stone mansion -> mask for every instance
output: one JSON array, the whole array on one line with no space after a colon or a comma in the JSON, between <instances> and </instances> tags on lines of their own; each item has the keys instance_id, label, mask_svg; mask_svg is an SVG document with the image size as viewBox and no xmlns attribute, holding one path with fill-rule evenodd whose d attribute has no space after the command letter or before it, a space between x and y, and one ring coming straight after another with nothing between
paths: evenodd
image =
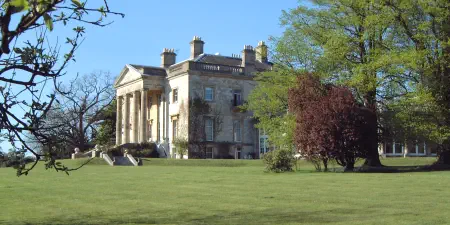
<instances>
[{"instance_id":1,"label":"stone mansion","mask_svg":"<svg viewBox=\"0 0 450 225\"><path fill-rule=\"evenodd\" d=\"M267 58L267 46L261 41L255 49L249 45L245 46L240 55L224 56L217 54L210 54L204 53L204 42L196 35L190 43L190 57L183 61L177 62L175 53L173 49L163 49L160 67L126 64L113 86L116 88L117 106L116 144L149 142L149 141L157 143L161 157L179 158L172 142L178 135L190 136L185 130L189 122L189 117L185 115L190 101L196 97L201 98L209 104L211 108L220 113L222 120L221 127L218 131L214 120L206 115L203 123L205 135L206 158L220 158L224 157L240 159L249 157L258 158L268 151L267 136L261 131L255 128L256 121L252 118L252 112L243 112L236 107L242 105L256 84L253 78L255 73L272 69L272 65ZM227 143L225 150L218 147L221 143Z\"/></svg>"}]
</instances>

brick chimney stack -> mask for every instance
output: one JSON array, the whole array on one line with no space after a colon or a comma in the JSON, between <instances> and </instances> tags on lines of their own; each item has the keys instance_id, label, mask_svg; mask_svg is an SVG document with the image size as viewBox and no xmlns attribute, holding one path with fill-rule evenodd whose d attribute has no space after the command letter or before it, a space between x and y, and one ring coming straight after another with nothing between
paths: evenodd
<instances>
[{"instance_id":1,"label":"brick chimney stack","mask_svg":"<svg viewBox=\"0 0 450 225\"><path fill-rule=\"evenodd\" d=\"M192 41L190 42L191 50L190 58L193 59L197 57L198 55L203 54L204 46L204 41L201 40L201 37L197 36L194 36Z\"/></svg>"},{"instance_id":2,"label":"brick chimney stack","mask_svg":"<svg viewBox=\"0 0 450 225\"><path fill-rule=\"evenodd\" d=\"M170 49L164 48L162 53L161 54L161 67L166 68L167 68L172 65L176 63L176 52L175 54L174 49Z\"/></svg>"}]
</instances>

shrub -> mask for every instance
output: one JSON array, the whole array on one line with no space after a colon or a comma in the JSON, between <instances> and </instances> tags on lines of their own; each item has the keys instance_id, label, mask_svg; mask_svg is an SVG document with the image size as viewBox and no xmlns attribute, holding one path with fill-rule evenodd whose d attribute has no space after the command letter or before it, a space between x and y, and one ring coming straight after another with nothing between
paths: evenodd
<instances>
[{"instance_id":1,"label":"shrub","mask_svg":"<svg viewBox=\"0 0 450 225\"><path fill-rule=\"evenodd\" d=\"M125 150L128 150L128 153L135 157L152 158L159 158L159 154L156 149L156 144L154 143L126 143L108 150L108 154L112 155L113 156L123 156L125 152Z\"/></svg>"},{"instance_id":2,"label":"shrub","mask_svg":"<svg viewBox=\"0 0 450 225\"><path fill-rule=\"evenodd\" d=\"M183 156L187 154L187 151L189 146L189 142L184 138L175 138L177 139L173 140L172 144L176 147L176 151L177 155L179 155L182 160Z\"/></svg>"},{"instance_id":3,"label":"shrub","mask_svg":"<svg viewBox=\"0 0 450 225\"><path fill-rule=\"evenodd\" d=\"M340 165L345 167L346 170L353 170L355 162L358 158L365 158L367 154L365 143L369 143L370 133L367 133L372 125L368 123L370 116L370 111L358 104L349 88L342 86L337 86L329 84L322 84L319 78L307 74L298 78L297 87L290 90L289 97L289 109L296 117L296 124L294 141L298 149L301 149L301 154L315 165L317 170L321 170L322 163L326 172L328 161L334 160Z\"/></svg>"},{"instance_id":4,"label":"shrub","mask_svg":"<svg viewBox=\"0 0 450 225\"><path fill-rule=\"evenodd\" d=\"M278 149L280 150L276 150L266 153L263 158L266 168L267 171L278 172L276 173L290 171L294 170L292 169L295 163L295 160L294 155L292 151L287 149Z\"/></svg>"}]
</instances>

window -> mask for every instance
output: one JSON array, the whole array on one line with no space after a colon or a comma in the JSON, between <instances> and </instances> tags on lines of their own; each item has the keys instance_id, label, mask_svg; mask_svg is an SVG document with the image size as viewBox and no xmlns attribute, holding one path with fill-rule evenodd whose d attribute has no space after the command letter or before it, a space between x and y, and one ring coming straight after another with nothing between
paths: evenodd
<instances>
[{"instance_id":1,"label":"window","mask_svg":"<svg viewBox=\"0 0 450 225\"><path fill-rule=\"evenodd\" d=\"M403 154L403 143L397 142L394 141L393 148L393 154Z\"/></svg>"},{"instance_id":2,"label":"window","mask_svg":"<svg viewBox=\"0 0 450 225\"><path fill-rule=\"evenodd\" d=\"M418 154L425 155L426 153L426 143L424 142L418 142L416 145L416 153Z\"/></svg>"},{"instance_id":3,"label":"window","mask_svg":"<svg viewBox=\"0 0 450 225\"><path fill-rule=\"evenodd\" d=\"M214 130L213 123L213 119L209 118L206 118L205 121L205 127L206 141L213 141L213 128Z\"/></svg>"},{"instance_id":4,"label":"window","mask_svg":"<svg viewBox=\"0 0 450 225\"><path fill-rule=\"evenodd\" d=\"M260 153L260 157L266 153L269 152L268 136L263 129L261 130L260 128L259 133L259 143Z\"/></svg>"},{"instance_id":5,"label":"window","mask_svg":"<svg viewBox=\"0 0 450 225\"><path fill-rule=\"evenodd\" d=\"M241 95L241 91L239 90L234 90L233 93L233 106L240 106L242 103Z\"/></svg>"},{"instance_id":6,"label":"window","mask_svg":"<svg viewBox=\"0 0 450 225\"><path fill-rule=\"evenodd\" d=\"M175 103L178 101L178 89L173 89L172 94L173 94L172 98L174 104Z\"/></svg>"},{"instance_id":7,"label":"window","mask_svg":"<svg viewBox=\"0 0 450 225\"><path fill-rule=\"evenodd\" d=\"M173 130L172 139L173 140L175 140L177 138L178 126L178 122L177 120L173 120L172 123L173 127L172 132Z\"/></svg>"},{"instance_id":8,"label":"window","mask_svg":"<svg viewBox=\"0 0 450 225\"><path fill-rule=\"evenodd\" d=\"M385 154L393 154L393 151L392 142L388 141L385 143Z\"/></svg>"},{"instance_id":9,"label":"window","mask_svg":"<svg viewBox=\"0 0 450 225\"><path fill-rule=\"evenodd\" d=\"M393 142L387 141L385 144L385 154L390 155L399 155L403 154L404 150L404 146L403 143L398 142L392 141Z\"/></svg>"},{"instance_id":10,"label":"window","mask_svg":"<svg viewBox=\"0 0 450 225\"><path fill-rule=\"evenodd\" d=\"M213 157L213 148L211 147L207 147L206 149L206 153L205 157L208 159L212 159Z\"/></svg>"},{"instance_id":11,"label":"window","mask_svg":"<svg viewBox=\"0 0 450 225\"><path fill-rule=\"evenodd\" d=\"M214 89L211 87L205 87L205 98L204 96L205 101L213 101L214 99Z\"/></svg>"},{"instance_id":12,"label":"window","mask_svg":"<svg viewBox=\"0 0 450 225\"><path fill-rule=\"evenodd\" d=\"M237 142L241 142L241 132L240 121L236 120L235 122L234 120L233 127L234 135L233 133L234 138L234 141Z\"/></svg>"}]
</instances>

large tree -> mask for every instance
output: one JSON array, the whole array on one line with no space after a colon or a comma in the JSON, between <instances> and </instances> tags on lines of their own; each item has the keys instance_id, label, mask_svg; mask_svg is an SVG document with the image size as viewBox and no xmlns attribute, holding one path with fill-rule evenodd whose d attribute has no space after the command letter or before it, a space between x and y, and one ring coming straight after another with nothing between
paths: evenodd
<instances>
[{"instance_id":1,"label":"large tree","mask_svg":"<svg viewBox=\"0 0 450 225\"><path fill-rule=\"evenodd\" d=\"M51 137L51 143L43 143L40 147L48 152L50 147L57 146L56 150L64 155L70 155L74 148L79 148L82 152L94 146L94 141L99 131L101 123L107 119L108 114L106 110L113 102L115 93L112 84L112 77L106 72L94 72L77 78L68 85L62 85L60 89L65 93L63 94L58 93L56 98L58 102L49 111L46 117L43 121L43 128L47 127L52 128L43 130L39 135Z\"/></svg>"},{"instance_id":2,"label":"large tree","mask_svg":"<svg viewBox=\"0 0 450 225\"><path fill-rule=\"evenodd\" d=\"M44 129L54 129L44 126L43 120L55 102L56 94L59 90L59 78L65 74L65 70L70 62L75 60L75 52L79 47L86 29L81 25L88 24L95 26L105 26L110 23L103 21L108 14L115 14L123 16L123 14L112 12L109 8L107 0L87 3L87 1L71 0L1 0L0 19L1 38L0 51L0 132L18 152L28 152L36 156L36 161L30 168L26 169L24 164L18 165L18 175L27 174L37 163L42 156L26 142L24 135L28 133L32 135L41 143L50 143L51 137L42 134ZM60 44L51 32L54 28L56 23L73 27L73 36L59 38L66 44ZM50 154L47 166L60 170L68 171L69 169L56 163ZM56 92L48 91L55 88Z\"/></svg>"},{"instance_id":3,"label":"large tree","mask_svg":"<svg viewBox=\"0 0 450 225\"><path fill-rule=\"evenodd\" d=\"M369 166L381 166L378 151L378 138L379 132L382 128L378 122L379 114L383 109L384 104L414 91L416 85L419 81L418 75L404 66L405 61L408 57L408 52L402 51L402 47L406 44L405 39L399 36L397 27L393 22L396 16L379 1L327 0L312 1L313 7L301 6L283 13L282 22L288 30L298 33L307 38L314 48L318 48L320 53L314 66L315 72L319 74L326 79L337 84L343 84L353 89L358 101L371 110L369 139L364 147L368 153L365 164Z\"/></svg>"},{"instance_id":4,"label":"large tree","mask_svg":"<svg viewBox=\"0 0 450 225\"><path fill-rule=\"evenodd\" d=\"M399 108L408 109L401 111L399 118L403 118L408 127L426 136L430 139L438 143L440 151L438 163L450 164L450 54L450 2L447 0L434 0L430 1L420 0L402 1L384 0L380 2L385 8L385 13L379 17L389 15L396 31L396 38L402 41L402 45L398 46L400 51L404 53L407 57L396 57L391 60L399 62L407 70L418 75L420 79L420 87L411 95L396 104Z\"/></svg>"}]
</instances>

